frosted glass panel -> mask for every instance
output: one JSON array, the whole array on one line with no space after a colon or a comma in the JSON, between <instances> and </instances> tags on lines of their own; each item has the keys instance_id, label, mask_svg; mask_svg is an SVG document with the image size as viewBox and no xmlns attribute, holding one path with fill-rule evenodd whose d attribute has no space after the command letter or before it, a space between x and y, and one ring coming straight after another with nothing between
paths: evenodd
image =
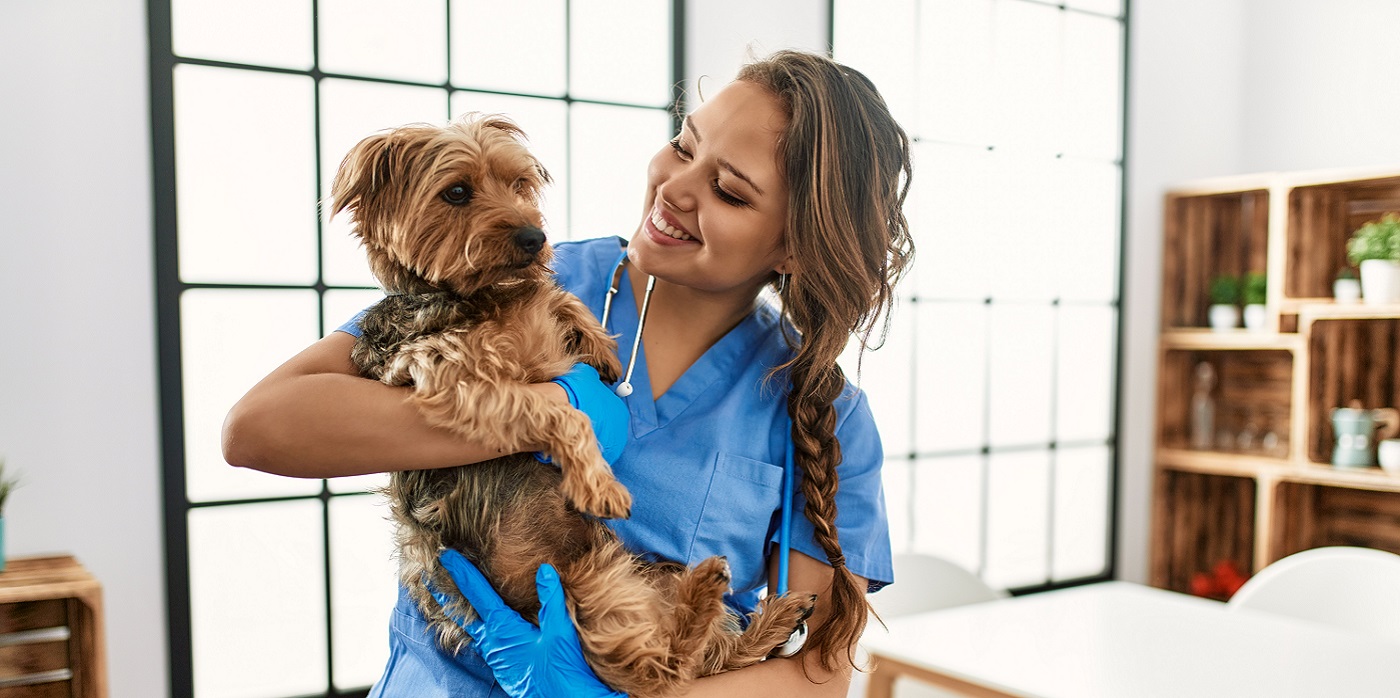
<instances>
[{"instance_id":1,"label":"frosted glass panel","mask_svg":"<svg viewBox=\"0 0 1400 698\"><path fill-rule=\"evenodd\" d=\"M397 0L390 5L378 0L319 0L319 68L328 73L379 77L440 84L446 81L447 53L446 13L442 0Z\"/></svg>"},{"instance_id":2,"label":"frosted glass panel","mask_svg":"<svg viewBox=\"0 0 1400 698\"><path fill-rule=\"evenodd\" d=\"M960 143L990 145L995 142L994 98L995 94L993 3L989 0L928 0L920 9L918 120L914 129L921 137ZM869 50L879 56L888 48L879 37L870 40Z\"/></svg>"},{"instance_id":3,"label":"frosted glass panel","mask_svg":"<svg viewBox=\"0 0 1400 698\"><path fill-rule=\"evenodd\" d=\"M646 171L651 158L662 148L669 148L667 142L671 134L670 114L662 110L576 104L572 108L570 127L572 154L570 167L571 181L571 219L568 240L607 236L630 237L637 229L645 212L643 204L646 191Z\"/></svg>"},{"instance_id":4,"label":"frosted glass panel","mask_svg":"<svg viewBox=\"0 0 1400 698\"><path fill-rule=\"evenodd\" d=\"M916 18L919 12L915 0L885 0L873 3L861 0L838 0L833 4L835 57L839 61L865 74L876 86L886 101L891 113L912 136L917 135L915 125L916 98L921 87L917 57L919 24Z\"/></svg>"},{"instance_id":5,"label":"frosted glass panel","mask_svg":"<svg viewBox=\"0 0 1400 698\"><path fill-rule=\"evenodd\" d=\"M1111 452L1107 447L1058 450L1055 459L1054 551L1053 578L1059 580L1098 575L1107 570L1111 469Z\"/></svg>"},{"instance_id":6,"label":"frosted glass panel","mask_svg":"<svg viewBox=\"0 0 1400 698\"><path fill-rule=\"evenodd\" d=\"M673 78L671 3L654 0L575 0L569 4L570 24L570 93L571 97L643 105L662 106L670 103Z\"/></svg>"},{"instance_id":7,"label":"frosted glass panel","mask_svg":"<svg viewBox=\"0 0 1400 698\"><path fill-rule=\"evenodd\" d=\"M848 379L866 392L887 457L907 453L913 448L910 428L913 405L913 388L909 372L913 366L914 332L913 304L900 302L895 308L889 332L882 347L873 351L866 351L858 366L857 353L862 344L858 338L851 340L839 362ZM870 340L874 344L879 343L879 328Z\"/></svg>"},{"instance_id":8,"label":"frosted glass panel","mask_svg":"<svg viewBox=\"0 0 1400 698\"><path fill-rule=\"evenodd\" d=\"M174 70L177 195L180 279L193 283L230 283L311 284L316 278L315 231L316 204L311 79L307 77L179 64Z\"/></svg>"},{"instance_id":9,"label":"frosted glass panel","mask_svg":"<svg viewBox=\"0 0 1400 698\"><path fill-rule=\"evenodd\" d=\"M566 0L516 0L512 2L500 2L496 0L451 0L451 36L452 82L459 86L508 92L563 96L566 88Z\"/></svg>"},{"instance_id":10,"label":"frosted glass panel","mask_svg":"<svg viewBox=\"0 0 1400 698\"><path fill-rule=\"evenodd\" d=\"M919 307L917 349L919 362L915 370L917 389L915 402L916 426L915 430L916 450L921 453L981 448L986 438L987 374L987 306L981 303L921 303Z\"/></svg>"},{"instance_id":11,"label":"frosted glass panel","mask_svg":"<svg viewBox=\"0 0 1400 698\"><path fill-rule=\"evenodd\" d=\"M1060 442L1107 440L1112 430L1115 371L1116 333L1116 314L1110 306L1062 306L1058 314L1058 335L1056 401L1056 439Z\"/></svg>"},{"instance_id":12,"label":"frosted glass panel","mask_svg":"<svg viewBox=\"0 0 1400 698\"><path fill-rule=\"evenodd\" d=\"M413 123L445 124L448 118L447 92L441 89L368 83L360 81L328 79L321 82L321 163L323 197L330 201L331 183L341 162L355 144L376 132ZM324 223L323 243L324 277L327 284L345 286L379 286L370 272L363 251L350 233L349 216L342 214ZM334 207L328 204L323 209L323 217L329 217Z\"/></svg>"},{"instance_id":13,"label":"frosted glass panel","mask_svg":"<svg viewBox=\"0 0 1400 698\"><path fill-rule=\"evenodd\" d=\"M568 159L568 111L566 103L562 100L531 98L468 92L457 92L452 97L452 113L459 116L467 112L497 113L507 115L526 132L528 148L549 172L553 182L544 189L543 211L545 218L545 229L552 243L566 239L569 228L568 209L569 176Z\"/></svg>"},{"instance_id":14,"label":"frosted glass panel","mask_svg":"<svg viewBox=\"0 0 1400 698\"><path fill-rule=\"evenodd\" d=\"M1058 152L1062 114L1060 73L1062 26L1065 14L1056 7L1029 2L1001 2L996 4L995 33L995 115L999 127L995 142L998 147L1054 153Z\"/></svg>"},{"instance_id":15,"label":"frosted glass panel","mask_svg":"<svg viewBox=\"0 0 1400 698\"><path fill-rule=\"evenodd\" d=\"M227 411L259 380L317 339L317 298L314 290L216 290L194 289L181 295L181 334L187 494L193 502L318 493L321 481L280 477L244 468L233 468L222 459L220 432Z\"/></svg>"},{"instance_id":16,"label":"frosted glass panel","mask_svg":"<svg viewBox=\"0 0 1400 698\"><path fill-rule=\"evenodd\" d=\"M1120 167L1114 164L1066 159L1060 162L1061 182L1059 188L1059 220L1062 224L1063 238L1057 248L1056 283L1060 299L1107 303L1117 299L1120 251Z\"/></svg>"},{"instance_id":17,"label":"frosted glass panel","mask_svg":"<svg viewBox=\"0 0 1400 698\"><path fill-rule=\"evenodd\" d=\"M1065 3L1068 7L1087 11L1100 13L1117 17L1121 17L1123 10L1123 6L1124 0L1067 0Z\"/></svg>"},{"instance_id":18,"label":"frosted glass panel","mask_svg":"<svg viewBox=\"0 0 1400 698\"><path fill-rule=\"evenodd\" d=\"M1065 224L1054 214L1061 208L1057 199L1059 160L1044 153L1003 153L994 158L990 186L995 198L980 214L987 228L979 238L980 250L976 253L987 257L990 295L999 300L1024 300L1050 302L1054 297L1054 283L1060 271L1053 264Z\"/></svg>"},{"instance_id":19,"label":"frosted glass panel","mask_svg":"<svg viewBox=\"0 0 1400 698\"><path fill-rule=\"evenodd\" d=\"M331 576L331 605L333 617L334 684L341 689L369 686L380 677L388 657L388 618L397 598L397 569L393 559L394 552L393 529L387 504L381 496L334 497L329 504Z\"/></svg>"},{"instance_id":20,"label":"frosted glass panel","mask_svg":"<svg viewBox=\"0 0 1400 698\"><path fill-rule=\"evenodd\" d=\"M982 566L982 536L984 495L983 488L984 466L981 456L921 459L916 462L914 479L915 515L914 551L943 557L971 570L980 570Z\"/></svg>"},{"instance_id":21,"label":"frosted glass panel","mask_svg":"<svg viewBox=\"0 0 1400 698\"><path fill-rule=\"evenodd\" d=\"M890 534L892 551L899 552L909 550L917 506L913 505L912 476L911 462L906 459L890 460L883 462L882 476Z\"/></svg>"},{"instance_id":22,"label":"frosted glass panel","mask_svg":"<svg viewBox=\"0 0 1400 698\"><path fill-rule=\"evenodd\" d=\"M1051 395L1053 331L1053 307L1048 305L1026 305L998 304L993 306L990 313L991 331L989 358L990 392L989 427L990 442L994 447L1046 443L1050 440Z\"/></svg>"},{"instance_id":23,"label":"frosted glass panel","mask_svg":"<svg viewBox=\"0 0 1400 698\"><path fill-rule=\"evenodd\" d=\"M173 52L178 56L297 69L309 69L312 65L312 0L245 0L237 3L224 0L172 0L170 5Z\"/></svg>"},{"instance_id":24,"label":"frosted glass panel","mask_svg":"<svg viewBox=\"0 0 1400 698\"><path fill-rule=\"evenodd\" d=\"M320 501L308 501L201 508L188 513L191 633L195 695L205 698L262 698L326 692L327 663L323 531Z\"/></svg>"},{"instance_id":25,"label":"frosted glass panel","mask_svg":"<svg viewBox=\"0 0 1400 698\"><path fill-rule=\"evenodd\" d=\"M1066 112L1064 143L1066 153L1107 162L1118 160L1121 154L1122 68L1122 24L1117 20L1078 13L1065 13L1064 86L1064 105Z\"/></svg>"},{"instance_id":26,"label":"frosted glass panel","mask_svg":"<svg viewBox=\"0 0 1400 698\"><path fill-rule=\"evenodd\" d=\"M919 173L913 178L909 200L915 213L911 228L917 251L914 279L919 296L946 299L984 299L990 294L990 258L987 252L988 238L1006 234L1006 227L995 223L1004 217L988 215L993 209L993 178L1000 155L982 148L928 143L914 145L913 157ZM996 207L1004 206L1006 197L996 197Z\"/></svg>"},{"instance_id":27,"label":"frosted glass panel","mask_svg":"<svg viewBox=\"0 0 1400 698\"><path fill-rule=\"evenodd\" d=\"M994 453L989 459L987 535L987 562L984 579L996 587L1007 588L1043 583L1049 579L1048 561L1049 549L1049 453L1043 452Z\"/></svg>"}]
</instances>

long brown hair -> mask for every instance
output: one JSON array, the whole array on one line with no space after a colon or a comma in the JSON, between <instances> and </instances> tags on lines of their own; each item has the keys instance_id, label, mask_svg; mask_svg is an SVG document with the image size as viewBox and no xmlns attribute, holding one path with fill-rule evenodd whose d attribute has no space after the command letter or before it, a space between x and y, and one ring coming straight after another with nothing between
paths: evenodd
<instances>
[{"instance_id":1,"label":"long brown hair","mask_svg":"<svg viewBox=\"0 0 1400 698\"><path fill-rule=\"evenodd\" d=\"M743 68L737 78L766 88L781 101L789 120L779 144L779 155L789 187L789 212L784 242L795 263L789 279L779 286L785 315L801 335L794 357L781 367L792 381L787 406L792 419L795 460L801 470L806 516L835 573L830 593L831 617L805 648L817 652L822 667L832 670L841 658L854 665L853 649L865 627L868 613L865 592L845 564L836 527L837 466L842 459L833 404L844 388L845 376L836 362L853 333L866 342L893 303L893 288L913 256L913 245L902 209L908 191L911 168L909 141L871 81L861 73L818 54L782 50Z\"/></svg>"}]
</instances>

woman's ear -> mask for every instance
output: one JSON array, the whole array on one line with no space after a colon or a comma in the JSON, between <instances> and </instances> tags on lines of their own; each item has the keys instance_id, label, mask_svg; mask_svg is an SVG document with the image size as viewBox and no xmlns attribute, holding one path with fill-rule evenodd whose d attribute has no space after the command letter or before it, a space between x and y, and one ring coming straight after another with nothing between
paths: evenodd
<instances>
[{"instance_id":1,"label":"woman's ear","mask_svg":"<svg viewBox=\"0 0 1400 698\"><path fill-rule=\"evenodd\" d=\"M795 270L796 262L792 256L789 256L773 269L775 272L781 275L786 275L791 273Z\"/></svg>"}]
</instances>

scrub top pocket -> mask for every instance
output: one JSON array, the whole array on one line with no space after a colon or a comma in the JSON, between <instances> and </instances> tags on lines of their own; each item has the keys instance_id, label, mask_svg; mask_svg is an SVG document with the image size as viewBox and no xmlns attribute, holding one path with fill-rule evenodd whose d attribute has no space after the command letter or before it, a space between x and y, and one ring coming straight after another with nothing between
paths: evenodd
<instances>
[{"instance_id":1,"label":"scrub top pocket","mask_svg":"<svg viewBox=\"0 0 1400 698\"><path fill-rule=\"evenodd\" d=\"M782 466L726 453L720 453L708 489L688 563L692 565L713 555L726 555L732 574L732 588L738 593L767 585L765 557L768 532L781 505Z\"/></svg>"}]
</instances>

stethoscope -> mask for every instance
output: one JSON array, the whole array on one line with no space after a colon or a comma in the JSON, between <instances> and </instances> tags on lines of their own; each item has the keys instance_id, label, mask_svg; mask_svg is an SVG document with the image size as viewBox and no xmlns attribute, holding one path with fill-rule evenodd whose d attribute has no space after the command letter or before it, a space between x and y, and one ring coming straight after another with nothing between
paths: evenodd
<instances>
[{"instance_id":1,"label":"stethoscope","mask_svg":"<svg viewBox=\"0 0 1400 698\"><path fill-rule=\"evenodd\" d=\"M795 461L793 442L789 437L786 448L782 488L783 502L780 513L778 576L777 595L788 592L791 533L791 512L794 499ZM634 371L650 300L655 286L655 277L648 275L635 335L623 380L614 390L619 397L625 398L631 395L634 389L631 380ZM620 290L622 272L629 259L625 250L614 264L609 278L610 282L604 303L601 324L607 329L613 299ZM794 630L787 641L772 652L775 657L791 657L801 649L807 638L807 626L804 619ZM792 426L789 421L789 435Z\"/></svg>"}]
</instances>

